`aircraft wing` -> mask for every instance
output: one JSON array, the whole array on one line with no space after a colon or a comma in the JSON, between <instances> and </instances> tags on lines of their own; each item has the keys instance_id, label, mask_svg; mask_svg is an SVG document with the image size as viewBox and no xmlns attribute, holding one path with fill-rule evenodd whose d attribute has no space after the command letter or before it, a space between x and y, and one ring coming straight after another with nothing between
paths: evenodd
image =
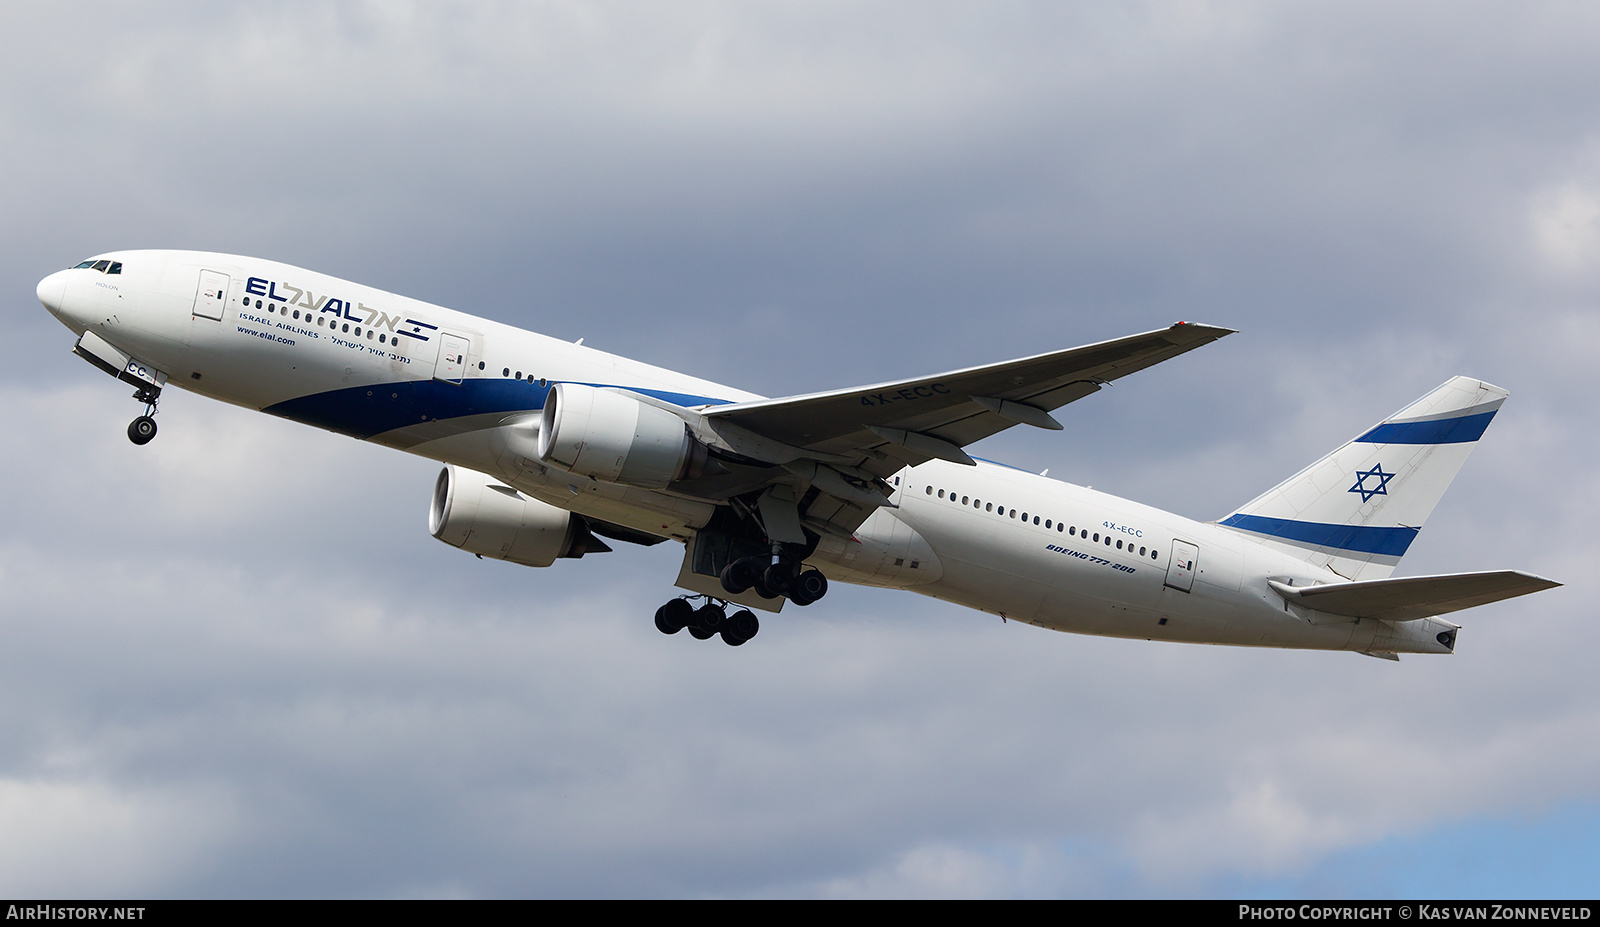
<instances>
[{"instance_id":1,"label":"aircraft wing","mask_svg":"<svg viewBox=\"0 0 1600 927\"><path fill-rule=\"evenodd\" d=\"M1174 357L1233 333L1230 329L1180 321L1171 327L1105 342L924 377L794 397L737 403L704 409L703 414L711 423L727 423L823 459L858 458L860 468L885 478L908 463L917 464L936 458L972 463L960 448L1019 423L1060 429L1048 412L1097 391L1101 385Z\"/></svg>"},{"instance_id":2,"label":"aircraft wing","mask_svg":"<svg viewBox=\"0 0 1600 927\"><path fill-rule=\"evenodd\" d=\"M1561 583L1519 571L1486 572L1412 577L1297 587L1270 580L1269 585L1287 600L1318 611L1355 618L1373 618L1395 621L1406 621L1435 616L1555 587Z\"/></svg>"}]
</instances>

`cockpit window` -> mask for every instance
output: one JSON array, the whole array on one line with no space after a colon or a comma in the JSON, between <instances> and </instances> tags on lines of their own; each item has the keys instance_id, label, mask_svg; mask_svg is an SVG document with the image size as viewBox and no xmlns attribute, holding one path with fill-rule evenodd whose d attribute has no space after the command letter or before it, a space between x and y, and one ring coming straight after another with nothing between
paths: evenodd
<instances>
[{"instance_id":1,"label":"cockpit window","mask_svg":"<svg viewBox=\"0 0 1600 927\"><path fill-rule=\"evenodd\" d=\"M122 263L120 262L114 261L110 263L109 269L105 272L109 274L121 274L122 270Z\"/></svg>"},{"instance_id":2,"label":"cockpit window","mask_svg":"<svg viewBox=\"0 0 1600 927\"><path fill-rule=\"evenodd\" d=\"M81 269L92 268L95 262L92 260L87 260L75 266L75 269Z\"/></svg>"},{"instance_id":3,"label":"cockpit window","mask_svg":"<svg viewBox=\"0 0 1600 927\"><path fill-rule=\"evenodd\" d=\"M96 261L93 265L93 269L103 272L105 272L109 267L110 262L107 260Z\"/></svg>"},{"instance_id":4,"label":"cockpit window","mask_svg":"<svg viewBox=\"0 0 1600 927\"><path fill-rule=\"evenodd\" d=\"M72 269L91 269L110 274L122 274L122 262L106 260L91 260L83 261Z\"/></svg>"}]
</instances>

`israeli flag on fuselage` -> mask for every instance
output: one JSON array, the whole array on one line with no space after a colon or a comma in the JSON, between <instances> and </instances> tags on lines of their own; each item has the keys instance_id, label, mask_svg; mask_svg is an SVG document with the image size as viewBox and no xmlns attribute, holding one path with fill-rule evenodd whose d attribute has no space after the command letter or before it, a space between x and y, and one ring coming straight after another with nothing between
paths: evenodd
<instances>
[{"instance_id":1,"label":"israeli flag on fuselage","mask_svg":"<svg viewBox=\"0 0 1600 927\"><path fill-rule=\"evenodd\" d=\"M1389 577L1507 396L1507 391L1475 379L1457 376L1217 523L1356 581Z\"/></svg>"}]
</instances>

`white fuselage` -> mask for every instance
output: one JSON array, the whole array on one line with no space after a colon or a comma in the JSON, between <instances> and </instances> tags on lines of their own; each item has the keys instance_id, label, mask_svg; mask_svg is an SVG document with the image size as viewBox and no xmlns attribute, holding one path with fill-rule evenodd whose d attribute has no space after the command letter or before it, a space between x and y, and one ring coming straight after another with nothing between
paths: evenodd
<instances>
[{"instance_id":1,"label":"white fuselage","mask_svg":"<svg viewBox=\"0 0 1600 927\"><path fill-rule=\"evenodd\" d=\"M91 332L167 377L167 384L492 475L547 503L653 534L686 540L711 519L715 504L666 492L576 477L536 460L523 425L542 408L552 384L566 382L621 387L689 408L761 398L754 394L291 266L241 257L193 252L136 251L102 255L123 265L118 276L87 269L63 271L40 283L40 298L75 333ZM893 479L895 508L879 508L848 540L825 536L809 560L833 580L903 588L1047 628L1098 635L1206 643L1367 651L1448 652L1435 636L1457 626L1438 619L1397 622L1329 617L1286 604L1268 580L1299 587L1343 578L1231 531L1067 483L984 462L972 467L937 460L903 470Z\"/></svg>"}]
</instances>

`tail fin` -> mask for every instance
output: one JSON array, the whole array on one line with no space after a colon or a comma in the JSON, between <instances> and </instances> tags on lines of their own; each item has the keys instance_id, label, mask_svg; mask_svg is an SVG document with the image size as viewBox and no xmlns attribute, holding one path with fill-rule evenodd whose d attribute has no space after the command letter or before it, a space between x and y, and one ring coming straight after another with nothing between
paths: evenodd
<instances>
[{"instance_id":1,"label":"tail fin","mask_svg":"<svg viewBox=\"0 0 1600 927\"><path fill-rule=\"evenodd\" d=\"M1390 575L1507 396L1507 391L1475 379L1457 376L1219 522L1223 525L1352 580L1382 579Z\"/></svg>"}]
</instances>

